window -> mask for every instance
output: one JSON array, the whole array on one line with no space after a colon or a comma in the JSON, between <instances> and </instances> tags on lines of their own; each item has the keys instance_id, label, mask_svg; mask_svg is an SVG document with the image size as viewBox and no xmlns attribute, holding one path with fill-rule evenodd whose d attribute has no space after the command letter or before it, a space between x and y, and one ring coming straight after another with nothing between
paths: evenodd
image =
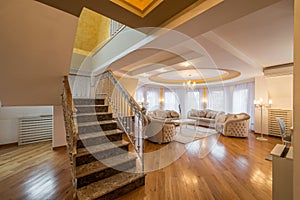
<instances>
[{"instance_id":1,"label":"window","mask_svg":"<svg viewBox=\"0 0 300 200\"><path fill-rule=\"evenodd\" d=\"M209 88L208 91L208 108L213 110L220 111L224 111L225 109L225 93L223 88Z\"/></svg>"},{"instance_id":2,"label":"window","mask_svg":"<svg viewBox=\"0 0 300 200\"><path fill-rule=\"evenodd\" d=\"M148 109L146 110L152 110L159 109L159 89L157 88L143 87L141 87L137 89L135 93L135 97L134 97L137 102L140 106L144 106Z\"/></svg>"},{"instance_id":3,"label":"window","mask_svg":"<svg viewBox=\"0 0 300 200\"><path fill-rule=\"evenodd\" d=\"M186 97L185 101L186 103L186 107L188 110L195 109L203 109L203 105L202 101L203 97L203 93L202 90L196 90L192 91L188 91Z\"/></svg>"},{"instance_id":4,"label":"window","mask_svg":"<svg viewBox=\"0 0 300 200\"><path fill-rule=\"evenodd\" d=\"M179 112L179 103L178 98L175 92L174 92L170 90L164 90L164 109L167 110L174 110L178 112Z\"/></svg>"},{"instance_id":5,"label":"window","mask_svg":"<svg viewBox=\"0 0 300 200\"><path fill-rule=\"evenodd\" d=\"M159 109L159 89L157 88L146 88L146 97L147 107L146 105L147 110L152 110Z\"/></svg>"},{"instance_id":6,"label":"window","mask_svg":"<svg viewBox=\"0 0 300 200\"><path fill-rule=\"evenodd\" d=\"M252 102L248 102L248 89L236 89L238 90L234 90L233 95L233 113L248 113L248 105Z\"/></svg>"}]
</instances>

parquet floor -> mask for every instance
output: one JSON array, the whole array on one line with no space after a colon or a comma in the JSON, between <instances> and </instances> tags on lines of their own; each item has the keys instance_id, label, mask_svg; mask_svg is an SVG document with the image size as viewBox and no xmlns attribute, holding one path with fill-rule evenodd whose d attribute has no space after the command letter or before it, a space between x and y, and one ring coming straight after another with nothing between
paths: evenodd
<instances>
[{"instance_id":1,"label":"parquet floor","mask_svg":"<svg viewBox=\"0 0 300 200\"><path fill-rule=\"evenodd\" d=\"M272 189L272 162L265 160L265 158L269 153L276 143L281 143L280 138L268 137L268 142L262 142L255 139L256 135L251 132L249 138L247 139L225 137L220 135L210 137L192 142L187 145L175 142L165 145L160 145L146 142L145 147L146 152L152 156L145 157L146 167L149 171L146 177L146 185L120 198L120 200L163 200L168 199L173 200L218 199L222 200L243 199L248 200L252 199L265 200L271 199ZM59 199L72 199L72 187L68 156L65 147L54 151L51 150L51 143L48 142L31 145L26 145L21 147L13 146L0 147L0 200L10 199L31 200ZM153 171L150 170L161 168L161 169ZM172 164L168 162L174 160Z\"/></svg>"}]
</instances>

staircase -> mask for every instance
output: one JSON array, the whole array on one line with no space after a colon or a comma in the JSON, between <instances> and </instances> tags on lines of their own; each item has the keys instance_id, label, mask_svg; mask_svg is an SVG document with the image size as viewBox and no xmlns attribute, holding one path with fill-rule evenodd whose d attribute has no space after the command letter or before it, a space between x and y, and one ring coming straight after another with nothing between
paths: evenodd
<instances>
[{"instance_id":1,"label":"staircase","mask_svg":"<svg viewBox=\"0 0 300 200\"><path fill-rule=\"evenodd\" d=\"M78 129L77 142L77 153L75 156L75 177L77 181L76 187L77 193L77 197L79 200L102 199L115 199L145 184L145 174L141 173L137 173L137 156L133 153L129 153L129 142L123 140L122 136L124 132L118 128L118 124L113 118L113 113L109 112L109 106L105 104L105 99L74 99Z\"/></svg>"}]
</instances>

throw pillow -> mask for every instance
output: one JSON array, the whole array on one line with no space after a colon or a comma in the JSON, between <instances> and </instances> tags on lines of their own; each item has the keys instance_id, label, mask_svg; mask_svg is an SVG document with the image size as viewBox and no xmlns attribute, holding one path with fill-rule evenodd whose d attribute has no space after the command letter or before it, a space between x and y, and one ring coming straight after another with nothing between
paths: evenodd
<instances>
[{"instance_id":1,"label":"throw pillow","mask_svg":"<svg viewBox=\"0 0 300 200\"><path fill-rule=\"evenodd\" d=\"M171 117L174 118L178 118L179 116L179 114L175 111L171 111L170 114L171 112Z\"/></svg>"},{"instance_id":2,"label":"throw pillow","mask_svg":"<svg viewBox=\"0 0 300 200\"><path fill-rule=\"evenodd\" d=\"M206 118L212 118L213 115L211 111L209 111L208 113L207 111Z\"/></svg>"},{"instance_id":3,"label":"throw pillow","mask_svg":"<svg viewBox=\"0 0 300 200\"><path fill-rule=\"evenodd\" d=\"M166 111L167 118L172 118L171 111L169 110Z\"/></svg>"},{"instance_id":4,"label":"throw pillow","mask_svg":"<svg viewBox=\"0 0 300 200\"><path fill-rule=\"evenodd\" d=\"M215 119L216 115L217 115L217 112L213 111L211 111L211 118L214 119Z\"/></svg>"},{"instance_id":5,"label":"throw pillow","mask_svg":"<svg viewBox=\"0 0 300 200\"><path fill-rule=\"evenodd\" d=\"M190 116L192 116L196 117L197 115L197 110L193 109L190 111Z\"/></svg>"},{"instance_id":6,"label":"throw pillow","mask_svg":"<svg viewBox=\"0 0 300 200\"><path fill-rule=\"evenodd\" d=\"M199 112L199 117L205 117L206 116L206 112L202 110L200 111Z\"/></svg>"}]
</instances>

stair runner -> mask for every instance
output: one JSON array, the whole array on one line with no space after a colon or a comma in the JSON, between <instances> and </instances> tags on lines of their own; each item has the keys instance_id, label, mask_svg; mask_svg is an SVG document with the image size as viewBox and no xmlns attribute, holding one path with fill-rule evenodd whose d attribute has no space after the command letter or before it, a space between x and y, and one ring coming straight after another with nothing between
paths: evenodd
<instances>
[{"instance_id":1,"label":"stair runner","mask_svg":"<svg viewBox=\"0 0 300 200\"><path fill-rule=\"evenodd\" d=\"M118 128L117 123L113 118L113 115L109 111L104 99L74 99L74 103L77 110L78 135L77 144L76 168L77 190L77 198L80 200L105 199L115 199L145 184L145 175L140 173L135 173L136 167L136 161L137 157L133 154L128 152L129 143L121 139L122 137L123 131Z\"/></svg>"}]
</instances>

